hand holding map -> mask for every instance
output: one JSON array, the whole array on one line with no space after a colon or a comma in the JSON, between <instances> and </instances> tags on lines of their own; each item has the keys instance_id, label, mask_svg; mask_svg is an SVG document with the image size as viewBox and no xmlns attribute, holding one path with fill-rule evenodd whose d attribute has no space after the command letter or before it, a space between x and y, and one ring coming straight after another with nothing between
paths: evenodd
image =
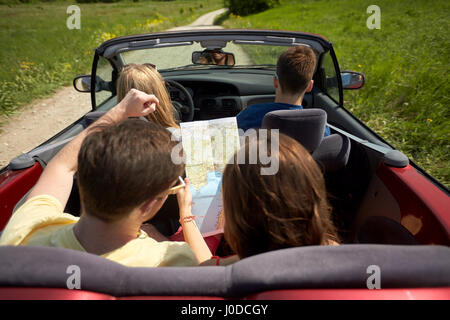
<instances>
[{"instance_id":1,"label":"hand holding map","mask_svg":"<svg viewBox=\"0 0 450 320\"><path fill-rule=\"evenodd\" d=\"M222 226L219 226L219 217L222 210L221 184L223 171L227 162L240 147L236 118L234 117L204 121L200 121L181 123L181 135L183 148L186 156L186 173L191 183L191 190L193 202L192 214L196 216L196 221L202 233L213 231Z\"/></svg>"}]
</instances>

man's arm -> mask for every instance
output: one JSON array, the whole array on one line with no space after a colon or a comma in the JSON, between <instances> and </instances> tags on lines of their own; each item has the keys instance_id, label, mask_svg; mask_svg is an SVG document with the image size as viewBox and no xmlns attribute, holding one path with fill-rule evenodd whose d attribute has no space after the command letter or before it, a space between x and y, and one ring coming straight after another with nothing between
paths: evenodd
<instances>
[{"instance_id":1,"label":"man's arm","mask_svg":"<svg viewBox=\"0 0 450 320\"><path fill-rule=\"evenodd\" d=\"M78 153L85 137L93 130L99 126L109 125L117 123L129 117L138 117L147 115L155 110L159 102L157 98L153 95L149 95L138 90L132 89L121 102L111 109L93 124L84 130L79 134L58 153L49 163L44 170L35 186L29 195L28 199L35 196L44 194L52 196L59 200L64 209L71 192L73 181L73 176L77 170L78 165L77 163Z\"/></svg>"}]
</instances>

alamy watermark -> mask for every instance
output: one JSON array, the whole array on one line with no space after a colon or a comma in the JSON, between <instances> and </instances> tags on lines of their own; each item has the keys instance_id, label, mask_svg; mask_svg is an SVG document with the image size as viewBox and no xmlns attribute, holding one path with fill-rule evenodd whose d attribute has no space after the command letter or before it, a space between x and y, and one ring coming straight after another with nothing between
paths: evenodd
<instances>
[{"instance_id":1,"label":"alamy watermark","mask_svg":"<svg viewBox=\"0 0 450 320\"><path fill-rule=\"evenodd\" d=\"M368 5L366 12L371 15L367 18L366 23L367 28L370 29L381 29L381 10L379 6L375 5L370 5L369 7Z\"/></svg>"},{"instance_id":2,"label":"alamy watermark","mask_svg":"<svg viewBox=\"0 0 450 320\"><path fill-rule=\"evenodd\" d=\"M69 265L66 270L66 273L71 275L67 278L66 283L66 285L68 289L76 289L80 290L81 288L81 270L79 266L75 265Z\"/></svg>"},{"instance_id":3,"label":"alamy watermark","mask_svg":"<svg viewBox=\"0 0 450 320\"><path fill-rule=\"evenodd\" d=\"M81 10L79 6L75 5L71 5L67 7L66 13L71 15L67 18L66 23L66 25L69 30L77 29L81 29Z\"/></svg>"},{"instance_id":4,"label":"alamy watermark","mask_svg":"<svg viewBox=\"0 0 450 320\"><path fill-rule=\"evenodd\" d=\"M371 265L367 267L366 272L366 273L371 275L366 279L366 285L368 289L381 289L381 270L379 266L377 265Z\"/></svg>"}]
</instances>

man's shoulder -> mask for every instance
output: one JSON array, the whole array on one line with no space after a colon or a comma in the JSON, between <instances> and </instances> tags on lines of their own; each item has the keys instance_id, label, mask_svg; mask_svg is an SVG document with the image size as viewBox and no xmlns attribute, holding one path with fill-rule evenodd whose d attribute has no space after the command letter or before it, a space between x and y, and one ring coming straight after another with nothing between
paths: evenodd
<instances>
[{"instance_id":1,"label":"man's shoulder","mask_svg":"<svg viewBox=\"0 0 450 320\"><path fill-rule=\"evenodd\" d=\"M296 105L283 103L271 102L272 103L268 103L254 104L249 106L244 109L241 113L245 111L246 112L256 112L263 111L267 112L271 111L289 109L300 109L304 108L300 105Z\"/></svg>"},{"instance_id":2,"label":"man's shoulder","mask_svg":"<svg viewBox=\"0 0 450 320\"><path fill-rule=\"evenodd\" d=\"M77 222L77 218L68 214L64 214L61 203L54 197L47 195L38 195L27 200L11 217L3 232L0 240L0 244L17 245L21 244L27 237L37 230L44 231L55 225L63 225Z\"/></svg>"},{"instance_id":3,"label":"man's shoulder","mask_svg":"<svg viewBox=\"0 0 450 320\"><path fill-rule=\"evenodd\" d=\"M250 105L248 106L244 109L237 115L238 119L241 117L250 116L254 114L265 113L266 113L270 110L276 108L276 103L262 103L260 104L256 104Z\"/></svg>"},{"instance_id":4,"label":"man's shoulder","mask_svg":"<svg viewBox=\"0 0 450 320\"><path fill-rule=\"evenodd\" d=\"M243 110L255 110L265 108L272 108L277 106L278 104L279 103L271 102L269 103L263 103L253 104L248 106Z\"/></svg>"}]
</instances>

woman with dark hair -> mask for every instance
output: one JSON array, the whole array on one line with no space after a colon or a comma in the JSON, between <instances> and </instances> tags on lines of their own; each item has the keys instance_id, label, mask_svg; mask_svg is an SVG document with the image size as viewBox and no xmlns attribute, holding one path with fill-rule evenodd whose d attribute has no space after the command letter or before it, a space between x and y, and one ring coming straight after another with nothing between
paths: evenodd
<instances>
[{"instance_id":1,"label":"woman with dark hair","mask_svg":"<svg viewBox=\"0 0 450 320\"><path fill-rule=\"evenodd\" d=\"M225 221L224 232L225 239L236 255L226 259L212 258L201 265L225 265L250 256L274 250L293 247L313 245L337 245L339 241L331 217L331 208L328 201L324 179L321 171L315 161L303 146L295 140L281 133L278 139L274 139L268 134L268 141L264 141L253 139L248 140L225 168L222 183L223 208ZM277 150L277 155L267 155L278 160L278 171L271 175L261 175L261 169L267 166L258 158L256 163L252 164L247 161L242 161L244 152L245 159L249 159L252 152L260 153L261 143L267 143L266 151ZM272 143L278 143L278 148L272 148Z\"/></svg>"}]
</instances>

